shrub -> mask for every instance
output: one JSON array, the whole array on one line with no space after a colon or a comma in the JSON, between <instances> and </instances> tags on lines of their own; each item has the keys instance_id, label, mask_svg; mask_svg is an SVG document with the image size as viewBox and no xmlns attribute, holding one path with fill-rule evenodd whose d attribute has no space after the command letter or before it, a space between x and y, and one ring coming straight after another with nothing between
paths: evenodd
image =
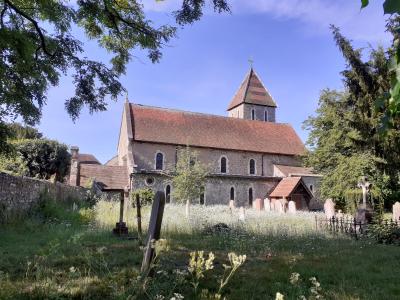
<instances>
[{"instance_id":1,"label":"shrub","mask_svg":"<svg viewBox=\"0 0 400 300\"><path fill-rule=\"evenodd\" d=\"M149 204L153 201L155 194L153 190L149 188L140 188L142 189L138 189L131 193L131 198L132 206L135 207L136 205L136 196L139 195L140 202L141 206L144 206Z\"/></svg>"}]
</instances>

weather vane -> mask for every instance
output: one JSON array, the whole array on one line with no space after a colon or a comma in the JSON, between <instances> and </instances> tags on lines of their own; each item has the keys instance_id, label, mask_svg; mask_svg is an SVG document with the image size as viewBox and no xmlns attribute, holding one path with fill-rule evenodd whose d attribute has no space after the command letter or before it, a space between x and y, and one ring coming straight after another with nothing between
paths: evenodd
<instances>
[{"instance_id":1,"label":"weather vane","mask_svg":"<svg viewBox=\"0 0 400 300\"><path fill-rule=\"evenodd\" d=\"M128 91L126 91L126 93L125 102L128 103L129 102L128 95Z\"/></svg>"}]
</instances>

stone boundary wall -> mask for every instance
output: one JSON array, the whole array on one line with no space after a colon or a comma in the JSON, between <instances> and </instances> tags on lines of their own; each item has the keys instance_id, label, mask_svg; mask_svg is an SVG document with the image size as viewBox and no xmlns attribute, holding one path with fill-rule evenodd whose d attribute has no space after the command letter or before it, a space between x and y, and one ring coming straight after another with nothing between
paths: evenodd
<instances>
[{"instance_id":1,"label":"stone boundary wall","mask_svg":"<svg viewBox=\"0 0 400 300\"><path fill-rule=\"evenodd\" d=\"M13 215L22 215L30 210L31 207L39 201L41 194L47 193L49 197L58 201L67 201L71 199L83 199L87 197L87 189L81 187L71 186L60 183L53 183L46 181L27 177L15 176L0 172L0 223L2 223L2 218Z\"/></svg>"}]
</instances>

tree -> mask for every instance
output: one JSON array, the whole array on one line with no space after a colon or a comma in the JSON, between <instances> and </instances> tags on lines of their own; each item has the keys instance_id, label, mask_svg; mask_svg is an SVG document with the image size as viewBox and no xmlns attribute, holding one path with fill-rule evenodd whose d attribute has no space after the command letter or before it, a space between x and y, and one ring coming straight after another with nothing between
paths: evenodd
<instances>
[{"instance_id":1,"label":"tree","mask_svg":"<svg viewBox=\"0 0 400 300\"><path fill-rule=\"evenodd\" d=\"M324 90L321 94L316 115L305 121L304 126L310 133L307 143L311 149L305 160L306 164L313 167L319 172L325 175L321 183L321 196L326 197L332 197L345 207L347 192L355 189L360 176L366 175L370 177L374 183L374 195L383 200L389 201L399 187L400 150L400 131L397 126L387 130L386 135L381 135L379 131L380 121L386 110L386 106L375 107L375 101L381 97L390 86L389 56L383 48L371 49L369 61L363 62L361 50L353 48L349 40L342 36L337 28L332 27L334 38L347 63L347 68L342 73L345 91L341 92Z\"/></svg>"},{"instance_id":2,"label":"tree","mask_svg":"<svg viewBox=\"0 0 400 300\"><path fill-rule=\"evenodd\" d=\"M159 61L162 55L161 50L176 34L176 26L165 25L157 27L145 16L140 0L80 0L71 2L59 0L0 0L0 151L4 150L5 142L9 132L3 131L5 119L21 117L26 124L33 125L39 122L43 105L47 102L46 93L50 86L57 86L62 75L71 74L75 85L75 95L65 101L65 108L74 121L77 118L83 106L87 106L90 112L104 111L107 107L106 97L114 99L124 90L117 78L125 72L126 66L133 56L131 51L138 48L147 50L149 59L154 63ZM84 56L83 44L73 32L73 28L79 28L90 39L97 41L99 46L112 55L110 66L90 59ZM181 8L174 13L177 24L181 26L195 22L201 18L205 0L183 0ZM212 0L214 9L219 12L229 12L229 7L226 0Z\"/></svg>"},{"instance_id":3,"label":"tree","mask_svg":"<svg viewBox=\"0 0 400 300\"><path fill-rule=\"evenodd\" d=\"M57 181L63 181L63 178L68 174L71 158L67 146L56 141L45 139L33 139L29 140L19 140L12 142L12 144L15 150L14 155L10 157L0 156L0 169L16 175L21 175L43 179L50 179L53 175Z\"/></svg>"},{"instance_id":4,"label":"tree","mask_svg":"<svg viewBox=\"0 0 400 300\"><path fill-rule=\"evenodd\" d=\"M173 184L174 188L173 193L174 198L181 202L186 203L186 216L189 217L190 204L193 199L198 199L203 191L208 173L207 167L199 161L197 153L193 151L187 146L186 148L180 149L174 177L173 178Z\"/></svg>"},{"instance_id":5,"label":"tree","mask_svg":"<svg viewBox=\"0 0 400 300\"><path fill-rule=\"evenodd\" d=\"M376 99L378 105L382 106L386 103L386 109L383 117L381 121L384 130L393 126L394 125L399 123L400 117L400 27L393 24L398 24L398 20L389 19L387 24L388 30L393 34L393 49L391 52L390 75L390 88L387 89L385 95L378 99ZM383 7L384 14L389 14L397 18L400 13L400 1L396 0L384 0ZM361 8L366 8L369 4L369 0L361 0Z\"/></svg>"}]
</instances>

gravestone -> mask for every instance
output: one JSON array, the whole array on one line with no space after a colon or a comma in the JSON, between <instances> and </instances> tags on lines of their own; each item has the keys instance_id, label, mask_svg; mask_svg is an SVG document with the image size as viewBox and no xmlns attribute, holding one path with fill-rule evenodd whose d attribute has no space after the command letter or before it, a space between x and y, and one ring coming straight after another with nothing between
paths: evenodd
<instances>
[{"instance_id":1,"label":"gravestone","mask_svg":"<svg viewBox=\"0 0 400 300\"><path fill-rule=\"evenodd\" d=\"M150 219L148 232L148 236L146 242L146 246L141 268L141 272L145 273L149 271L150 265L155 255L155 250L152 246L152 241L156 241L156 240L160 239L161 226L162 222L163 215L165 203L165 195L163 191L158 191L155 196L152 207Z\"/></svg>"},{"instance_id":2,"label":"gravestone","mask_svg":"<svg viewBox=\"0 0 400 300\"><path fill-rule=\"evenodd\" d=\"M398 202L396 202L393 206L393 221L398 222L400 222L400 203Z\"/></svg>"},{"instance_id":3,"label":"gravestone","mask_svg":"<svg viewBox=\"0 0 400 300\"><path fill-rule=\"evenodd\" d=\"M241 221L245 221L245 210L243 206L242 205L239 209L239 220Z\"/></svg>"},{"instance_id":4,"label":"gravestone","mask_svg":"<svg viewBox=\"0 0 400 300\"><path fill-rule=\"evenodd\" d=\"M258 198L257 198L254 203L253 206L257 211L261 211L264 210L264 203L262 199Z\"/></svg>"},{"instance_id":5,"label":"gravestone","mask_svg":"<svg viewBox=\"0 0 400 300\"><path fill-rule=\"evenodd\" d=\"M234 200L230 200L229 203L229 207L232 211L235 207Z\"/></svg>"},{"instance_id":6,"label":"gravestone","mask_svg":"<svg viewBox=\"0 0 400 300\"><path fill-rule=\"evenodd\" d=\"M269 199L270 198L265 198L264 201L264 207L265 211L270 212L271 210L271 203Z\"/></svg>"},{"instance_id":7,"label":"gravestone","mask_svg":"<svg viewBox=\"0 0 400 300\"><path fill-rule=\"evenodd\" d=\"M126 222L123 222L124 216L125 201L124 192L121 192L120 195L120 211L119 222L116 223L116 227L113 229L113 233L117 235L124 235L128 234L128 229L126 225Z\"/></svg>"},{"instance_id":8,"label":"gravestone","mask_svg":"<svg viewBox=\"0 0 400 300\"><path fill-rule=\"evenodd\" d=\"M288 199L287 201L286 197L282 197L284 198L280 199L280 201L282 204L282 212L286 212L288 207Z\"/></svg>"},{"instance_id":9,"label":"gravestone","mask_svg":"<svg viewBox=\"0 0 400 300\"><path fill-rule=\"evenodd\" d=\"M283 207L283 205L281 201L279 200L275 200L274 205L275 211L279 213L283 213L284 212Z\"/></svg>"},{"instance_id":10,"label":"gravestone","mask_svg":"<svg viewBox=\"0 0 400 300\"><path fill-rule=\"evenodd\" d=\"M330 198L326 200L324 204L324 209L325 215L327 219L330 219L335 216L335 204L332 199L330 199Z\"/></svg>"},{"instance_id":11,"label":"gravestone","mask_svg":"<svg viewBox=\"0 0 400 300\"><path fill-rule=\"evenodd\" d=\"M288 212L292 214L295 214L296 212L296 205L294 201L289 201L288 204Z\"/></svg>"}]
</instances>

